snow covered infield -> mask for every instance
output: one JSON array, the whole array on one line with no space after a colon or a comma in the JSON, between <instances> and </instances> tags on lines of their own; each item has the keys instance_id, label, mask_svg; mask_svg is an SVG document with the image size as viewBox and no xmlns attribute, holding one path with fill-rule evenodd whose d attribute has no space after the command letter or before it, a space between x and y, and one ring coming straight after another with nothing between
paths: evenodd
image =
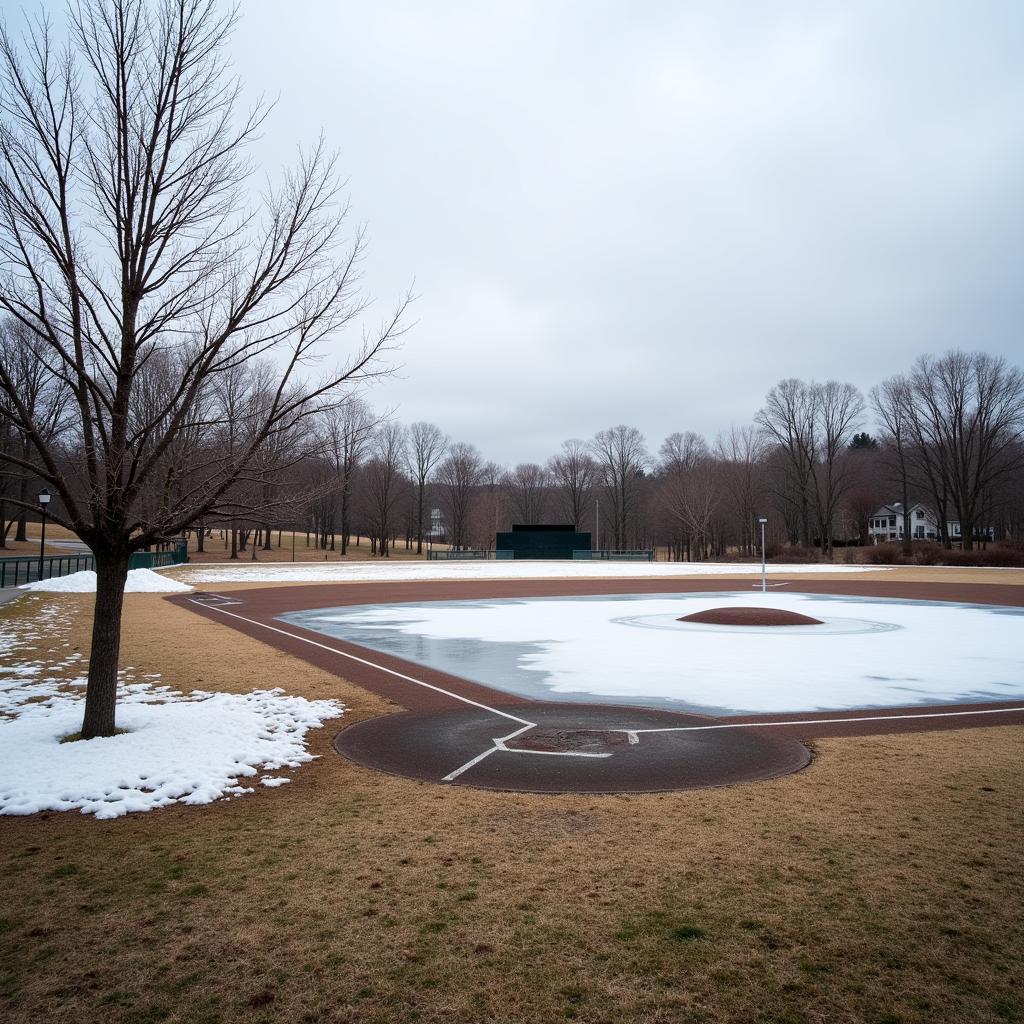
<instances>
[{"instance_id":1,"label":"snow covered infield","mask_svg":"<svg viewBox=\"0 0 1024 1024\"><path fill-rule=\"evenodd\" d=\"M504 560L500 561L410 561L388 562L318 562L254 565L213 564L181 570L177 577L190 584L237 583L278 583L299 582L314 583L430 581L498 579L597 579L662 578L760 574L760 566L747 563L704 563ZM822 564L773 564L766 567L770 577L812 573L841 574L891 571L891 567Z\"/></svg>"},{"instance_id":2,"label":"snow covered infield","mask_svg":"<svg viewBox=\"0 0 1024 1024\"><path fill-rule=\"evenodd\" d=\"M1020 643L1023 609L953 603L790 593L718 592L597 597L472 600L337 608L282 615L286 621L512 693L543 700L625 703L723 715L785 713L1018 700L1024 697L1024 651ZM678 622L678 617L712 608L760 605L798 612L822 620L821 626L785 627L718 626Z\"/></svg>"},{"instance_id":3,"label":"snow covered infield","mask_svg":"<svg viewBox=\"0 0 1024 1024\"><path fill-rule=\"evenodd\" d=\"M0 815L76 809L106 819L176 803L203 804L224 797L253 792L255 782L272 788L290 781L280 770L295 768L313 758L304 745L307 732L344 713L342 703L287 696L279 688L235 694L195 691L185 694L160 684L158 674L137 677L131 667L120 671L117 725L126 732L107 738L61 743L81 727L86 679L79 674L84 659L59 638L69 629L68 612L52 604L29 617L7 620L0 629L0 651L6 664L0 671Z\"/></svg>"}]
</instances>

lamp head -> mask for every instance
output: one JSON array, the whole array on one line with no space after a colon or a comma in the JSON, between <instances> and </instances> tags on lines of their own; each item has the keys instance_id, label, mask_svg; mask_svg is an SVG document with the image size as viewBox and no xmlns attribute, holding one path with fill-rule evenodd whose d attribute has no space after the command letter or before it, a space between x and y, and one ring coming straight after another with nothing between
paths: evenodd
<instances>
[{"instance_id":1,"label":"lamp head","mask_svg":"<svg viewBox=\"0 0 1024 1024\"><path fill-rule=\"evenodd\" d=\"M38 503L45 508L49 503L51 499L51 495L47 489L42 489L38 495Z\"/></svg>"}]
</instances>

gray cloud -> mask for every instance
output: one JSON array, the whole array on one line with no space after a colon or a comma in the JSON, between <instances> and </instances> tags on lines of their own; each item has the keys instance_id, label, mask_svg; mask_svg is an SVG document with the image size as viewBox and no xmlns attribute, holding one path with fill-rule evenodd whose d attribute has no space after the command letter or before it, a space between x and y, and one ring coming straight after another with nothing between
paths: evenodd
<instances>
[{"instance_id":1,"label":"gray cloud","mask_svg":"<svg viewBox=\"0 0 1024 1024\"><path fill-rule=\"evenodd\" d=\"M640 427L654 448L672 430L709 432L750 420L768 388L782 376L847 379L865 388L929 350L978 346L1021 362L1022 175L1024 163L1024 7L1015 2L709 3L350 4L248 0L231 50L249 91L281 95L258 156L272 170L321 131L340 150L357 217L368 222L372 242L365 279L384 310L415 276L418 325L406 340L401 374L370 395L407 421L429 418L499 461L542 460L564 440L622 421Z\"/></svg>"}]
</instances>

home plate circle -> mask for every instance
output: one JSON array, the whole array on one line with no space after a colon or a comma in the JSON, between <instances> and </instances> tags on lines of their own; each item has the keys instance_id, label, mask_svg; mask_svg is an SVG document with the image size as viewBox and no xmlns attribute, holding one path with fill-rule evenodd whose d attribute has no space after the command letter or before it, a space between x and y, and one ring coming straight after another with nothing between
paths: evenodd
<instances>
[{"instance_id":1,"label":"home plate circle","mask_svg":"<svg viewBox=\"0 0 1024 1024\"><path fill-rule=\"evenodd\" d=\"M381 771L443 784L528 792L634 792L680 790L773 778L803 769L812 758L806 746L793 738L757 728L721 728L722 720L662 710L605 705L525 703L487 709L471 707L431 712L407 712L382 716L343 729L334 739L335 750L350 760Z\"/></svg>"}]
</instances>

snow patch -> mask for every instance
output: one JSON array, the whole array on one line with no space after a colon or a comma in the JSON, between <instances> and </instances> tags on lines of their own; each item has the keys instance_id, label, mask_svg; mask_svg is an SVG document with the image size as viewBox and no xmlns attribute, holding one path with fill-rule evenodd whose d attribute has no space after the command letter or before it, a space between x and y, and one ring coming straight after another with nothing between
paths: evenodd
<instances>
[{"instance_id":1,"label":"snow patch","mask_svg":"<svg viewBox=\"0 0 1024 1024\"><path fill-rule=\"evenodd\" d=\"M700 577L730 575L760 575L760 566L750 564L649 562L496 560L492 561L410 561L389 562L365 562L300 563L255 565L211 565L183 570L179 577L193 584L223 583L288 582L326 583L339 582L490 579L533 579L556 578L589 579ZM892 567L821 564L774 564L766 567L769 576L815 573L837 574L892 571Z\"/></svg>"},{"instance_id":2,"label":"snow patch","mask_svg":"<svg viewBox=\"0 0 1024 1024\"><path fill-rule=\"evenodd\" d=\"M283 695L282 689L261 690L242 695L196 691L186 695L140 683L120 695L117 726L127 731L112 737L61 743L80 728L84 702L80 696L21 704L17 717L0 720L0 814L17 815L76 809L104 819L179 803L205 804L228 795L253 791L238 784L241 779L255 779L261 772L297 767L315 757L305 749L305 733L344 713L341 703ZM282 785L287 779L274 778L261 780L270 787Z\"/></svg>"},{"instance_id":3,"label":"snow patch","mask_svg":"<svg viewBox=\"0 0 1024 1024\"><path fill-rule=\"evenodd\" d=\"M193 588L186 584L162 575L146 568L128 570L125 593L177 593L191 592ZM34 591L66 593L96 593L96 572L87 570L60 577L56 577L22 585L20 589Z\"/></svg>"},{"instance_id":4,"label":"snow patch","mask_svg":"<svg viewBox=\"0 0 1024 1024\"><path fill-rule=\"evenodd\" d=\"M0 681L0 815L76 809L105 819L176 803L199 804L255 791L241 780L277 787L289 781L286 777L261 775L299 766L313 758L304 744L307 732L344 713L341 702L286 696L281 689L261 690L241 695L200 691L184 694L159 683L160 675L148 672L139 678L132 666L119 669L117 726L127 732L88 741L60 742L81 728L86 680L82 672L84 657L65 639L73 622L63 603L32 594L22 599L26 614L0 621L0 653L5 663Z\"/></svg>"}]
</instances>

